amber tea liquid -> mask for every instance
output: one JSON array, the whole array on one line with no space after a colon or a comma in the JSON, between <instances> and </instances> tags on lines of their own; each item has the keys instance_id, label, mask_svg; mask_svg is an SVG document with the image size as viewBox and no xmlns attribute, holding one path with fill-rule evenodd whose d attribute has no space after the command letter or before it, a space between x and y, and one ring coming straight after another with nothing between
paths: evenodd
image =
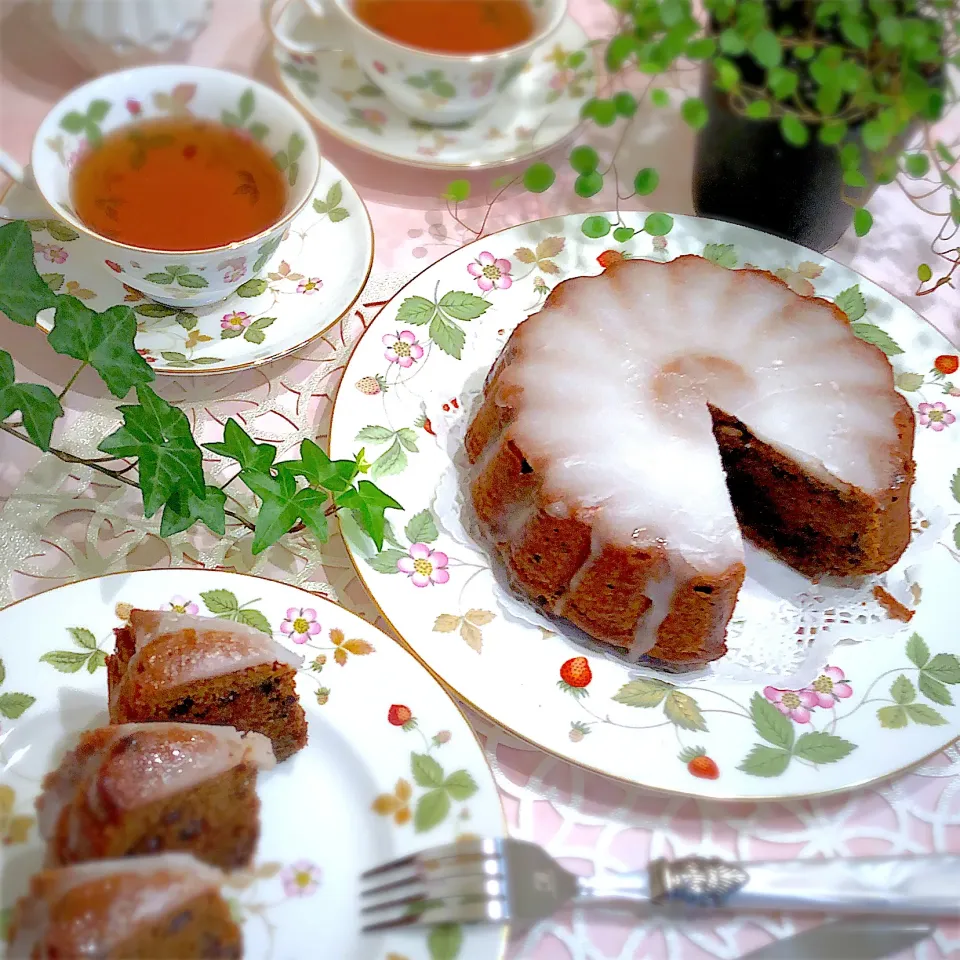
<instances>
[{"instance_id":1,"label":"amber tea liquid","mask_svg":"<svg viewBox=\"0 0 960 960\"><path fill-rule=\"evenodd\" d=\"M108 133L100 145L81 158L72 174L71 191L77 216L94 231L122 243L155 250L180 251L216 247L253 237L276 223L284 213L287 196L285 181L265 148L244 133L215 122L183 117L143 121Z\"/></svg>"},{"instance_id":2,"label":"amber tea liquid","mask_svg":"<svg viewBox=\"0 0 960 960\"><path fill-rule=\"evenodd\" d=\"M533 14L527 0L354 0L352 9L358 19L382 35L409 46L437 53L470 55L496 52L522 43L534 36L535 26Z\"/></svg>"}]
</instances>

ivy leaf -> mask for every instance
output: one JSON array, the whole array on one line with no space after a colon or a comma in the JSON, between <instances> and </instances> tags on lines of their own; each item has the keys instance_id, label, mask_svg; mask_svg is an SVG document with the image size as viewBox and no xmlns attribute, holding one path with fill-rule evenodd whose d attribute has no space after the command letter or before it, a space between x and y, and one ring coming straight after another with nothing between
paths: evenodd
<instances>
[{"instance_id":1,"label":"ivy leaf","mask_svg":"<svg viewBox=\"0 0 960 960\"><path fill-rule=\"evenodd\" d=\"M369 473L375 479L379 479L385 476L400 474L406 467L408 462L406 454L399 441L396 437L392 443L371 465Z\"/></svg>"},{"instance_id":2,"label":"ivy leaf","mask_svg":"<svg viewBox=\"0 0 960 960\"><path fill-rule=\"evenodd\" d=\"M51 665L59 672L68 674L78 672L87 662L91 654L73 651L55 650L40 656L40 661Z\"/></svg>"},{"instance_id":3,"label":"ivy leaf","mask_svg":"<svg viewBox=\"0 0 960 960\"><path fill-rule=\"evenodd\" d=\"M462 321L468 321L479 318L492 304L480 297L468 292L452 291L445 294L439 301L439 305L449 316Z\"/></svg>"},{"instance_id":4,"label":"ivy leaf","mask_svg":"<svg viewBox=\"0 0 960 960\"><path fill-rule=\"evenodd\" d=\"M935 656L924 666L924 672L945 684L960 684L960 660L956 655L943 653Z\"/></svg>"},{"instance_id":5,"label":"ivy leaf","mask_svg":"<svg viewBox=\"0 0 960 960\"><path fill-rule=\"evenodd\" d=\"M410 519L405 528L405 533L410 543L430 543L436 541L439 535L433 516L429 509L425 509Z\"/></svg>"},{"instance_id":6,"label":"ivy leaf","mask_svg":"<svg viewBox=\"0 0 960 960\"><path fill-rule=\"evenodd\" d=\"M851 329L858 338L877 347L887 356L894 356L904 353L903 349L884 331L876 325L866 322L851 323Z\"/></svg>"},{"instance_id":7,"label":"ivy leaf","mask_svg":"<svg viewBox=\"0 0 960 960\"><path fill-rule=\"evenodd\" d=\"M905 675L901 674L892 684L890 690L890 694L892 698L897 704L902 705L908 704L915 700L916 696L916 690L913 684Z\"/></svg>"},{"instance_id":8,"label":"ivy leaf","mask_svg":"<svg viewBox=\"0 0 960 960\"><path fill-rule=\"evenodd\" d=\"M445 779L442 785L452 799L462 803L477 792L478 787L473 777L465 770L457 770Z\"/></svg>"},{"instance_id":9,"label":"ivy leaf","mask_svg":"<svg viewBox=\"0 0 960 960\"><path fill-rule=\"evenodd\" d=\"M613 697L614 701L631 707L650 708L658 706L674 688L671 684L652 678L640 678L625 683Z\"/></svg>"},{"instance_id":10,"label":"ivy leaf","mask_svg":"<svg viewBox=\"0 0 960 960\"><path fill-rule=\"evenodd\" d=\"M953 698L947 686L932 677L926 673L921 671L918 680L919 692L932 701L941 705L949 706L953 705Z\"/></svg>"},{"instance_id":11,"label":"ivy leaf","mask_svg":"<svg viewBox=\"0 0 960 960\"><path fill-rule=\"evenodd\" d=\"M759 693L755 693L751 701L751 715L757 733L765 740L784 750L789 750L793 747L794 739L794 731L791 721L777 710L775 706Z\"/></svg>"},{"instance_id":12,"label":"ivy leaf","mask_svg":"<svg viewBox=\"0 0 960 960\"><path fill-rule=\"evenodd\" d=\"M399 572L397 562L408 554L406 552L398 549L387 549L380 552L374 556L367 559L368 564L378 573L387 574L395 574Z\"/></svg>"},{"instance_id":13,"label":"ivy leaf","mask_svg":"<svg viewBox=\"0 0 960 960\"><path fill-rule=\"evenodd\" d=\"M361 527L373 541L378 551L382 550L384 536L385 512L388 508L402 510L402 505L369 481L361 480L356 488L350 488L337 496L335 502L337 506L350 509Z\"/></svg>"},{"instance_id":14,"label":"ivy leaf","mask_svg":"<svg viewBox=\"0 0 960 960\"><path fill-rule=\"evenodd\" d=\"M444 773L440 764L428 754L413 753L411 757L411 772L416 783L422 787L439 787L443 785L444 779Z\"/></svg>"},{"instance_id":15,"label":"ivy leaf","mask_svg":"<svg viewBox=\"0 0 960 960\"><path fill-rule=\"evenodd\" d=\"M167 500L163 510L160 529L160 536L166 538L190 528L198 521L202 522L214 533L222 537L225 533L225 514L224 509L226 496L221 489L215 486L205 485L205 495L201 497L191 490L176 490L171 498Z\"/></svg>"},{"instance_id":16,"label":"ivy leaf","mask_svg":"<svg viewBox=\"0 0 960 960\"><path fill-rule=\"evenodd\" d=\"M791 758L791 753L787 750L756 744L748 755L738 767L743 772L755 776L770 778L782 775L789 765Z\"/></svg>"},{"instance_id":17,"label":"ivy leaf","mask_svg":"<svg viewBox=\"0 0 960 960\"><path fill-rule=\"evenodd\" d=\"M214 589L200 594L202 600L210 613L216 615L223 615L233 620L233 615L237 613L239 606L237 598L233 592L223 589Z\"/></svg>"},{"instance_id":18,"label":"ivy leaf","mask_svg":"<svg viewBox=\"0 0 960 960\"><path fill-rule=\"evenodd\" d=\"M738 261L733 244L725 244L711 243L704 246L703 256L708 260L724 267L731 268L736 267Z\"/></svg>"},{"instance_id":19,"label":"ivy leaf","mask_svg":"<svg viewBox=\"0 0 960 960\"><path fill-rule=\"evenodd\" d=\"M707 725L697 703L693 697L674 689L667 695L664 707L664 713L674 724L683 729L695 731L707 731Z\"/></svg>"},{"instance_id":20,"label":"ivy leaf","mask_svg":"<svg viewBox=\"0 0 960 960\"><path fill-rule=\"evenodd\" d=\"M920 703L910 703L903 707L910 719L919 724L927 726L938 726L947 724L947 720L937 711L928 705Z\"/></svg>"},{"instance_id":21,"label":"ivy leaf","mask_svg":"<svg viewBox=\"0 0 960 960\"><path fill-rule=\"evenodd\" d=\"M300 446L301 462L291 469L305 477L310 484L336 493L349 490L359 470L354 460L342 460L332 461L324 451L312 440L305 439Z\"/></svg>"},{"instance_id":22,"label":"ivy leaf","mask_svg":"<svg viewBox=\"0 0 960 960\"><path fill-rule=\"evenodd\" d=\"M902 706L889 705L879 708L877 712L878 719L882 727L886 729L900 729L908 726L908 720L906 709Z\"/></svg>"},{"instance_id":23,"label":"ivy leaf","mask_svg":"<svg viewBox=\"0 0 960 960\"><path fill-rule=\"evenodd\" d=\"M241 468L265 471L269 469L273 463L277 452L276 447L270 444L259 444L244 430L236 420L229 418L225 426L223 441L204 444L204 448L215 454L235 460L240 464Z\"/></svg>"},{"instance_id":24,"label":"ivy leaf","mask_svg":"<svg viewBox=\"0 0 960 960\"><path fill-rule=\"evenodd\" d=\"M97 371L113 395L118 398L124 398L132 387L148 383L156 378L150 366L135 349L136 317L128 306L117 305L99 313L93 311L75 297L62 295L58 298L53 329L48 336L49 345L57 352L88 363Z\"/></svg>"},{"instance_id":25,"label":"ivy leaf","mask_svg":"<svg viewBox=\"0 0 960 960\"><path fill-rule=\"evenodd\" d=\"M255 490L250 477L240 476L261 498L262 502L257 518L253 542L251 548L253 555L261 553L288 532L298 521L302 521L322 543L327 539L327 524L324 512L328 499L326 494L308 488L298 491L295 475L281 464L275 478L269 478L271 483L264 485L257 484Z\"/></svg>"},{"instance_id":26,"label":"ivy leaf","mask_svg":"<svg viewBox=\"0 0 960 960\"><path fill-rule=\"evenodd\" d=\"M414 826L416 833L425 832L440 824L448 815L450 807L450 798L444 789L438 787L423 795L417 803L414 814Z\"/></svg>"},{"instance_id":27,"label":"ivy leaf","mask_svg":"<svg viewBox=\"0 0 960 960\"><path fill-rule=\"evenodd\" d=\"M124 424L100 443L98 450L120 458L137 457L145 517L149 518L176 493L182 496L185 491L192 491L199 497L206 497L202 465L202 454L192 435L189 422L184 413L161 398L147 386L137 386L138 405L124 405L117 408L124 418Z\"/></svg>"},{"instance_id":28,"label":"ivy leaf","mask_svg":"<svg viewBox=\"0 0 960 960\"><path fill-rule=\"evenodd\" d=\"M429 332L430 339L444 352L458 360L461 359L462 351L465 341L465 332L456 323L437 311L430 323Z\"/></svg>"},{"instance_id":29,"label":"ivy leaf","mask_svg":"<svg viewBox=\"0 0 960 960\"><path fill-rule=\"evenodd\" d=\"M817 764L837 762L850 754L856 747L853 743L833 734L821 731L815 731L803 734L797 739L793 752L795 756Z\"/></svg>"},{"instance_id":30,"label":"ivy leaf","mask_svg":"<svg viewBox=\"0 0 960 960\"><path fill-rule=\"evenodd\" d=\"M913 633L907 642L906 649L906 656L919 668L923 668L928 661L930 657L929 647L919 634Z\"/></svg>"},{"instance_id":31,"label":"ivy leaf","mask_svg":"<svg viewBox=\"0 0 960 960\"><path fill-rule=\"evenodd\" d=\"M428 323L436 312L436 304L420 296L413 296L405 299L401 304L397 313L397 322L406 323L416 325L423 325Z\"/></svg>"},{"instance_id":32,"label":"ivy leaf","mask_svg":"<svg viewBox=\"0 0 960 960\"><path fill-rule=\"evenodd\" d=\"M57 298L37 271L34 262L33 243L29 227L22 221L14 221L0 227L0 310L16 323L28 326L35 326L37 312L56 305Z\"/></svg>"},{"instance_id":33,"label":"ivy leaf","mask_svg":"<svg viewBox=\"0 0 960 960\"><path fill-rule=\"evenodd\" d=\"M13 413L18 410L22 413L23 426L33 443L43 451L48 451L55 421L63 415L63 409L55 394L46 386L34 384L16 384L15 379L15 372L13 360L7 352L0 350L0 421L7 419Z\"/></svg>"}]
</instances>

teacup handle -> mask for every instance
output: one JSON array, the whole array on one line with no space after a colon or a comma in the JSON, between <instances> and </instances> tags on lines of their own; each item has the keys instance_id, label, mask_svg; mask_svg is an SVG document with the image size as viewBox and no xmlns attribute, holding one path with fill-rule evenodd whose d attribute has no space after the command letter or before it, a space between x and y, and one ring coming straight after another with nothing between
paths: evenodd
<instances>
[{"instance_id":1,"label":"teacup handle","mask_svg":"<svg viewBox=\"0 0 960 960\"><path fill-rule=\"evenodd\" d=\"M275 41L291 53L306 55L322 52L337 52L342 51L343 47L335 44L309 43L296 40L285 33L281 26L282 14L293 0L261 0L261 13L263 21L268 31ZM313 14L322 19L327 19L320 4L319 0L295 0L303 3Z\"/></svg>"},{"instance_id":2,"label":"teacup handle","mask_svg":"<svg viewBox=\"0 0 960 960\"><path fill-rule=\"evenodd\" d=\"M32 216L29 212L14 213L6 204L0 204L0 219L6 220L23 219L40 219L49 216L46 206L36 189L36 183L29 165L23 166L16 161L5 151L0 148L0 170L18 185L32 192L38 201L36 216Z\"/></svg>"}]
</instances>

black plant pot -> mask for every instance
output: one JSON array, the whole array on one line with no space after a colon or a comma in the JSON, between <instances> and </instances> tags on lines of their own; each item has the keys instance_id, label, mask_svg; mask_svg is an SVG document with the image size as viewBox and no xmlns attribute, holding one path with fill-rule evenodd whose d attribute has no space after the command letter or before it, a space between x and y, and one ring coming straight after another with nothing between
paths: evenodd
<instances>
[{"instance_id":1,"label":"black plant pot","mask_svg":"<svg viewBox=\"0 0 960 960\"><path fill-rule=\"evenodd\" d=\"M712 71L704 70L700 94L708 109L708 120L697 136L693 178L693 204L698 215L754 227L822 252L835 245L852 223L854 207L842 199L843 194L859 205L865 203L875 188L843 188L839 147L820 144L813 129L807 146L797 148L785 142L775 120L751 120L731 110L728 96L714 86ZM858 131L852 128L846 141L861 145Z\"/></svg>"}]
</instances>

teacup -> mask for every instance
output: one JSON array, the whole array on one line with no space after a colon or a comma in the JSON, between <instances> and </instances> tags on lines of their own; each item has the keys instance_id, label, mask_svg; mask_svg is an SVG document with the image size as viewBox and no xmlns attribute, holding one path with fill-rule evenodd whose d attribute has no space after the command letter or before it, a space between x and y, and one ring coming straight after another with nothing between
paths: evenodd
<instances>
[{"instance_id":1,"label":"teacup","mask_svg":"<svg viewBox=\"0 0 960 960\"><path fill-rule=\"evenodd\" d=\"M291 222L310 202L320 171L320 149L311 127L296 108L275 91L244 76L221 70L185 65L158 65L129 69L100 77L68 93L44 118L33 142L29 172L19 168L0 150L0 166L15 180L35 190L57 217L99 247L99 257L106 268L125 283L164 304L188 308L220 301L263 271ZM149 119L184 115L220 122L252 131L272 156L283 156L278 168L287 170L293 159L297 165L280 219L256 236L215 247L183 251L162 251L124 244L97 233L76 215L71 196L71 172L93 141L118 128ZM178 281L185 275L191 277L190 287Z\"/></svg>"},{"instance_id":2,"label":"teacup","mask_svg":"<svg viewBox=\"0 0 960 960\"><path fill-rule=\"evenodd\" d=\"M291 35L291 18L284 9L292 0L261 0L264 19L275 40L289 51L303 55L326 51L343 51L351 54L364 72L395 106L414 119L436 125L451 125L471 119L490 107L504 93L511 82L524 68L532 51L558 29L566 12L567 0L538 0L530 3L535 25L534 34L524 43L491 53L464 55L432 52L411 47L376 32L353 15L351 0L296 0L314 15L309 36L302 38Z\"/></svg>"}]
</instances>

